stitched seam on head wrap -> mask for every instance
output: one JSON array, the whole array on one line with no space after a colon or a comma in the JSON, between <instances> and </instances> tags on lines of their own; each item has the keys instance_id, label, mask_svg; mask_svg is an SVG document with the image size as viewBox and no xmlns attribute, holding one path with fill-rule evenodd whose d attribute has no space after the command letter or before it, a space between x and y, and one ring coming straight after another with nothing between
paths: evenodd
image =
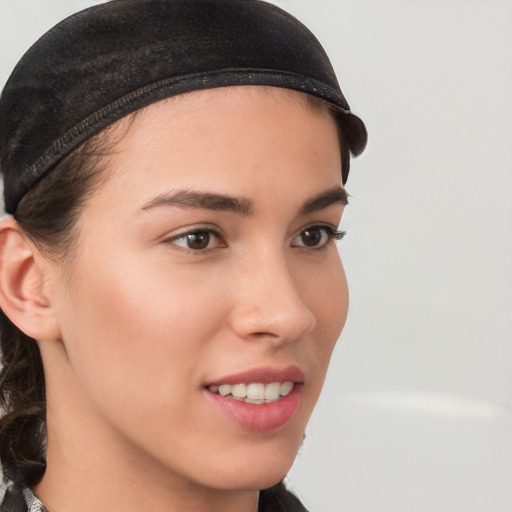
<instances>
[{"instance_id":1,"label":"stitched seam on head wrap","mask_svg":"<svg viewBox=\"0 0 512 512\"><path fill-rule=\"evenodd\" d=\"M227 69L168 78L147 85L131 92L91 114L61 136L38 157L35 162L24 170L18 179L29 185L20 197L15 199L16 206L29 189L57 162L97 132L132 112L168 97L197 90L242 85L265 85L290 89L314 95L328 102L341 111L348 114L350 110L345 98L336 90L322 82L298 74L269 69L231 68ZM109 119L106 123L105 118Z\"/></svg>"}]
</instances>

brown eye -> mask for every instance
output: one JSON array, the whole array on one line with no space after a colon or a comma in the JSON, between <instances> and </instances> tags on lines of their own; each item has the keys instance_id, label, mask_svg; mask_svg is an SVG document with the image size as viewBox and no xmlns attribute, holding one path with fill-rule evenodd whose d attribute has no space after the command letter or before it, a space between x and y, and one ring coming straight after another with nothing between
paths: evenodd
<instances>
[{"instance_id":1,"label":"brown eye","mask_svg":"<svg viewBox=\"0 0 512 512\"><path fill-rule=\"evenodd\" d=\"M197 229L179 235L166 241L181 248L198 252L216 248L217 247L226 247L220 236L215 231L208 229Z\"/></svg>"},{"instance_id":2,"label":"brown eye","mask_svg":"<svg viewBox=\"0 0 512 512\"><path fill-rule=\"evenodd\" d=\"M187 247L194 250L203 250L208 248L210 242L211 234L207 231L198 231L191 233L187 234L186 237Z\"/></svg>"},{"instance_id":3,"label":"brown eye","mask_svg":"<svg viewBox=\"0 0 512 512\"><path fill-rule=\"evenodd\" d=\"M332 240L340 240L346 234L344 232L337 231L330 226L322 225L311 226L304 229L294 238L291 245L295 247L302 247L316 249L320 249L324 247Z\"/></svg>"},{"instance_id":4,"label":"brown eye","mask_svg":"<svg viewBox=\"0 0 512 512\"><path fill-rule=\"evenodd\" d=\"M314 247L320 244L322 241L323 236L325 236L325 229L323 232L320 228L314 227L313 228L309 228L303 231L300 235L301 240L303 245L309 247Z\"/></svg>"}]
</instances>

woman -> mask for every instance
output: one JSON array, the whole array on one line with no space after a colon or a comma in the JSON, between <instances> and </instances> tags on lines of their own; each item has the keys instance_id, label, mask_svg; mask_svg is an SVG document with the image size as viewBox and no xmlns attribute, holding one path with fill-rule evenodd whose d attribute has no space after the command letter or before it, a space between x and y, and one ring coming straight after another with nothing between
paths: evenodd
<instances>
[{"instance_id":1,"label":"woman","mask_svg":"<svg viewBox=\"0 0 512 512\"><path fill-rule=\"evenodd\" d=\"M0 305L3 310L1 395L5 412L0 424L0 456L9 485L1 510L96 511L100 510L297 511L305 508L281 483L292 464L323 383L330 355L345 321L348 301L346 281L334 242L344 234L336 230L347 198L344 188L351 155L363 151L367 136L363 123L350 112L325 53L313 35L295 19L274 6L258 0L114 0L73 15L46 34L27 53L9 79L0 99L0 140L7 215L0 225Z\"/></svg>"}]
</instances>

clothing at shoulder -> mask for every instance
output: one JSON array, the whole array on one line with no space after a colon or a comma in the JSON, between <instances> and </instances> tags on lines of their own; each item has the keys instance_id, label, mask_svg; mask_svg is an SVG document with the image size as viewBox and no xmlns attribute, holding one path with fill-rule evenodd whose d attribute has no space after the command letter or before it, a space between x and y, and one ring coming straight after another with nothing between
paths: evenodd
<instances>
[{"instance_id":1,"label":"clothing at shoulder","mask_svg":"<svg viewBox=\"0 0 512 512\"><path fill-rule=\"evenodd\" d=\"M47 510L36 496L35 497L31 490L19 484L11 483L7 486L0 508L0 512L47 512Z\"/></svg>"}]
</instances>

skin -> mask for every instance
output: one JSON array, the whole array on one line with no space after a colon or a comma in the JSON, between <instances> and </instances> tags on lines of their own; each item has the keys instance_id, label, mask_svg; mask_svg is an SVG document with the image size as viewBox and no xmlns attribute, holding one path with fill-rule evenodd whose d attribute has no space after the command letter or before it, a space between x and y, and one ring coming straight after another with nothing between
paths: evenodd
<instances>
[{"instance_id":1,"label":"skin","mask_svg":"<svg viewBox=\"0 0 512 512\"><path fill-rule=\"evenodd\" d=\"M343 210L343 199L330 200L314 212L302 212L304 204L327 191L342 190L339 142L334 120L323 108L310 106L296 92L248 87L196 92L156 104L139 113L129 126L119 126L124 133L106 162L106 179L85 205L79 219L77 244L66 265L46 259L28 242L40 285L30 285L38 291L50 328L38 337L47 376L48 424L48 470L35 491L51 512L123 510L255 511L259 490L281 481L293 463L311 413L321 391L330 356L346 319L348 300L346 280L335 243L325 238L328 228L316 228L323 241L314 247L304 246L303 230L312 225L338 227ZM305 373L301 405L293 419L275 432L251 432L230 421L205 399L205 383L256 367L279 367L296 365ZM160 199L179 190L204 192L238 198L251 212L166 204ZM190 250L183 234L199 228L215 230L205 251Z\"/></svg>"}]
</instances>

